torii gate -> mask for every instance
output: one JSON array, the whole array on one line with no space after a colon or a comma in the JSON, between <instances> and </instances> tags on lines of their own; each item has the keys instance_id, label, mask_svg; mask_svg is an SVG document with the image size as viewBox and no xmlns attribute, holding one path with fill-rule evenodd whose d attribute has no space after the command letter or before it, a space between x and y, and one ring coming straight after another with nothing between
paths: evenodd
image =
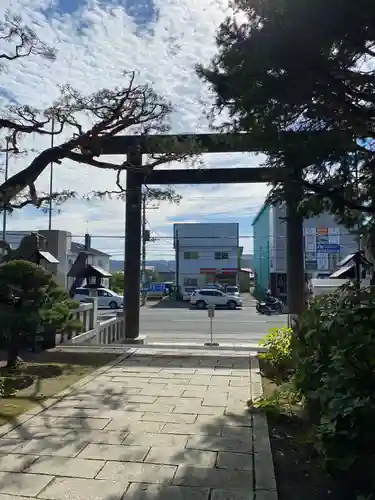
<instances>
[{"instance_id":1,"label":"torii gate","mask_svg":"<svg viewBox=\"0 0 375 500\"><path fill-rule=\"evenodd\" d=\"M324 148L329 152L344 152L353 147L352 138L345 134L333 132L282 132L275 136L244 133L232 134L201 134L134 136L118 136L103 138L100 145L100 154L111 155L127 155L127 161L135 167L127 171L126 190L125 260L124 277L125 281L124 304L125 328L126 339L135 340L139 335L141 241L141 212L142 186L147 178L147 185L229 183L250 183L283 182L285 187L287 211L287 277L289 314L298 315L305 309L305 283L303 229L303 219L297 210L301 194L300 176L302 167L313 163L315 146L319 145L319 153ZM269 168L265 167L245 168L203 169L169 169L155 170L150 173L142 166L142 155L167 152L176 153L188 152L193 150L202 153L245 152L270 153L283 152L286 159L285 168ZM302 158L300 152L305 151Z\"/></svg>"}]
</instances>

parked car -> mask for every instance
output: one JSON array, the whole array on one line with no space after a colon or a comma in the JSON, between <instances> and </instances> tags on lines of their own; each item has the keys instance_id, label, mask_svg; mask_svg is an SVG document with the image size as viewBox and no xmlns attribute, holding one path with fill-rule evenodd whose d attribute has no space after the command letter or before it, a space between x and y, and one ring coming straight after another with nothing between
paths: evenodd
<instances>
[{"instance_id":1,"label":"parked car","mask_svg":"<svg viewBox=\"0 0 375 500\"><path fill-rule=\"evenodd\" d=\"M183 300L185 301L189 301L192 294L196 289L196 287L185 287L183 294Z\"/></svg>"},{"instance_id":2,"label":"parked car","mask_svg":"<svg viewBox=\"0 0 375 500\"><path fill-rule=\"evenodd\" d=\"M219 307L226 307L230 309L235 309L238 307L242 307L242 300L236 296L224 293L222 291L208 288L208 289L195 290L192 294L190 298L190 304L195 306L199 309L205 309L207 306L212 305Z\"/></svg>"},{"instance_id":3,"label":"parked car","mask_svg":"<svg viewBox=\"0 0 375 500\"><path fill-rule=\"evenodd\" d=\"M222 291L224 291L224 287L222 285L214 283L210 283L212 284L207 284L205 288L208 289L216 289Z\"/></svg>"},{"instance_id":4,"label":"parked car","mask_svg":"<svg viewBox=\"0 0 375 500\"><path fill-rule=\"evenodd\" d=\"M106 288L97 288L98 306L99 308L103 308L118 309L123 307L123 296L122 296L111 290ZM85 302L85 299L90 296L90 288L81 287L76 289L73 299L80 302Z\"/></svg>"},{"instance_id":5,"label":"parked car","mask_svg":"<svg viewBox=\"0 0 375 500\"><path fill-rule=\"evenodd\" d=\"M225 288L225 293L231 295L233 295L237 297L240 297L240 293L239 288L238 286L231 285L227 285Z\"/></svg>"}]
</instances>

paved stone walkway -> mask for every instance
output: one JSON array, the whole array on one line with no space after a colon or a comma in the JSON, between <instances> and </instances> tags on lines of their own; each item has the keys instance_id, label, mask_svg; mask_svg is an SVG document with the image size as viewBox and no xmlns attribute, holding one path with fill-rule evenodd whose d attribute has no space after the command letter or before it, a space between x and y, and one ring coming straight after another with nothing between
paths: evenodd
<instances>
[{"instance_id":1,"label":"paved stone walkway","mask_svg":"<svg viewBox=\"0 0 375 500\"><path fill-rule=\"evenodd\" d=\"M277 500L276 489L266 419L260 414L250 415L246 407L246 400L262 393L257 359L244 352L193 351L181 350L130 349L127 354L73 386L57 397L21 416L17 427L8 425L0 428L0 500L33 498L64 500Z\"/></svg>"}]
</instances>

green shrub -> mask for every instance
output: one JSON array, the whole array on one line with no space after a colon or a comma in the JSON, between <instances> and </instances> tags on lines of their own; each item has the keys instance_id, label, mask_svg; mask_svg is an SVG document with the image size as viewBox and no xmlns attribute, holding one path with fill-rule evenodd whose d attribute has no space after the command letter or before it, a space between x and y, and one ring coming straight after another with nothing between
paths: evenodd
<instances>
[{"instance_id":1,"label":"green shrub","mask_svg":"<svg viewBox=\"0 0 375 500\"><path fill-rule=\"evenodd\" d=\"M265 361L272 370L283 378L288 378L288 376L292 367L292 352L291 345L292 331L290 328L282 327L280 328L272 328L266 336L260 341L259 345L265 348L265 352L259 354L259 358Z\"/></svg>"},{"instance_id":2,"label":"green shrub","mask_svg":"<svg viewBox=\"0 0 375 500\"><path fill-rule=\"evenodd\" d=\"M347 285L328 295L314 298L310 304L310 308L299 318L292 344L295 367L294 376L296 387L305 399L306 407L315 426L315 444L328 470L333 476L341 478L350 498L355 498L358 493L368 494L375 491L374 471L375 453L375 292L364 290L358 292L353 288Z\"/></svg>"},{"instance_id":3,"label":"green shrub","mask_svg":"<svg viewBox=\"0 0 375 500\"><path fill-rule=\"evenodd\" d=\"M56 283L51 273L42 267L28 261L14 260L0 265L0 322L7 347L7 368L14 368L16 364L19 350L24 340L29 336L35 337L38 330L51 336L57 331L69 331L82 329L82 324L71 318L71 311L79 305L71 300L67 292Z\"/></svg>"}]
</instances>

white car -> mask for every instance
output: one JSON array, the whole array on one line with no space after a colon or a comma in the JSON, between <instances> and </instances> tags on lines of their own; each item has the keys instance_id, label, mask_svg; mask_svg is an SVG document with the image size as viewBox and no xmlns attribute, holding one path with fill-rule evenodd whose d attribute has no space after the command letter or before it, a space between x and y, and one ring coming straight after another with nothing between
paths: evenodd
<instances>
[{"instance_id":1,"label":"white car","mask_svg":"<svg viewBox=\"0 0 375 500\"><path fill-rule=\"evenodd\" d=\"M123 296L122 296L111 290L106 288L99 288L96 290L98 299L98 308L122 309L123 305ZM90 289L85 287L81 287L76 289L73 299L79 302L84 302L86 298L90 296Z\"/></svg>"},{"instance_id":2,"label":"white car","mask_svg":"<svg viewBox=\"0 0 375 500\"><path fill-rule=\"evenodd\" d=\"M240 296L239 287L237 286L231 285L227 285L225 289L225 293L229 295L232 295L239 298Z\"/></svg>"},{"instance_id":3,"label":"white car","mask_svg":"<svg viewBox=\"0 0 375 500\"><path fill-rule=\"evenodd\" d=\"M212 289L200 289L193 292L190 299L190 304L195 306L199 309L204 309L208 306L212 305L220 307L226 307L230 309L235 309L238 307L242 307L242 300L236 296L224 293L218 290Z\"/></svg>"}]
</instances>

